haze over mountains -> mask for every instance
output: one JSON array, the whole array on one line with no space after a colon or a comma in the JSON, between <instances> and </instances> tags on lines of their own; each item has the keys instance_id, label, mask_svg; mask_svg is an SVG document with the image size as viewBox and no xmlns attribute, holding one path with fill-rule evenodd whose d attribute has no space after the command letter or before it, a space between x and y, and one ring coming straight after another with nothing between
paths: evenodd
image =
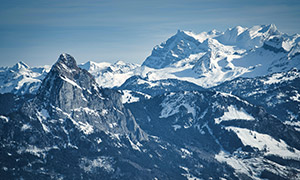
<instances>
[{"instance_id":1,"label":"haze over mountains","mask_svg":"<svg viewBox=\"0 0 300 180\"><path fill-rule=\"evenodd\" d=\"M77 65L75 58L68 54L61 54L54 66L29 67L23 62L17 63L14 67L0 67L0 143L2 150L0 154L0 174L7 179L96 179L101 176L105 179L300 179L300 173L300 71L300 34L288 35L279 31L274 24L256 26L249 28L237 26L224 32L214 30L197 34L180 30L166 41L154 47L150 56L140 65L119 61L113 64L104 62L98 63L90 61L86 63Z\"/></svg>"}]
</instances>

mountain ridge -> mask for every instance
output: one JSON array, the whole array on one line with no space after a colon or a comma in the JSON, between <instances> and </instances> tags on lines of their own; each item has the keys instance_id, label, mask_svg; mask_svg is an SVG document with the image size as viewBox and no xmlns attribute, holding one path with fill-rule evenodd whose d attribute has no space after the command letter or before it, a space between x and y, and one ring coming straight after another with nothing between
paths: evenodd
<instances>
[{"instance_id":1,"label":"mountain ridge","mask_svg":"<svg viewBox=\"0 0 300 180\"><path fill-rule=\"evenodd\" d=\"M176 79L193 83L204 88L209 88L220 84L225 81L229 81L238 77L254 77L266 75L276 72L288 71L293 68L300 68L300 34L295 34L291 36L280 32L273 23L269 25L261 25L248 28L239 26L227 29L225 32L219 32L215 30L208 32L203 32L198 34L188 31L178 30L176 34L160 45L154 47L151 55L141 65L123 62L109 63L104 62L98 63L90 61L84 64L78 66L87 70L95 77L96 81L101 87L112 88L120 87L127 79L133 76L140 76L151 81L170 79ZM40 80L44 77L43 73L36 71L38 77L34 77L29 74L29 78L24 78L16 79L14 84L3 84L2 93L9 92L16 87L23 90L17 90L13 91L17 94L29 93L34 94L40 84ZM1 73L6 77L9 73L9 69L2 68ZM22 83L18 86L19 81L26 81L24 88ZM30 81L37 83L30 88ZM252 47L245 47L247 45Z\"/></svg>"}]
</instances>

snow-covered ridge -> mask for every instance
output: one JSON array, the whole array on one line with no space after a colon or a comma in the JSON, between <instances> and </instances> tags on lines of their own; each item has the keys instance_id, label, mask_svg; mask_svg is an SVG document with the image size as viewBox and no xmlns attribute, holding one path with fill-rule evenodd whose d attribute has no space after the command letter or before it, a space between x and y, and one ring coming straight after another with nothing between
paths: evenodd
<instances>
[{"instance_id":1,"label":"snow-covered ridge","mask_svg":"<svg viewBox=\"0 0 300 180\"><path fill-rule=\"evenodd\" d=\"M300 39L298 34L290 36L279 31L274 24L249 27L251 28L236 26L238 27L230 28L225 32L213 31L196 34L192 32L178 30L177 33L166 41L154 47L151 55L144 61L142 65L134 65L127 63L121 66L120 65L107 63L87 63L81 67L86 69L95 76L100 86L107 87L116 87L120 86L129 78L135 75L153 81L168 79L176 79L191 82L200 86L207 88L215 86L238 77L254 77L267 75L276 72L288 71L292 68L300 68L300 47L299 43Z\"/></svg>"},{"instance_id":2,"label":"snow-covered ridge","mask_svg":"<svg viewBox=\"0 0 300 180\"><path fill-rule=\"evenodd\" d=\"M198 34L188 31L182 31L178 30L177 33L166 41L157 46L155 46L153 50L151 55L147 58L143 64L149 67L156 68L163 68L169 65L188 57L188 56L192 54L196 54L200 52L205 52L209 49L212 49L207 42L213 39L225 46L232 46L238 49L242 49L249 50L249 49L261 47L264 43L266 41L273 38L273 37L282 35L282 33L278 31L275 24L268 25L254 26L250 28L245 27L237 26L233 28L229 28L226 32L219 32L215 30L208 32L203 32Z\"/></svg>"},{"instance_id":3,"label":"snow-covered ridge","mask_svg":"<svg viewBox=\"0 0 300 180\"><path fill-rule=\"evenodd\" d=\"M209 33L205 32L198 34L186 31L179 31L169 39L153 49L152 54L144 61L143 65L156 69L151 71L152 75L159 72L158 76L162 77L160 71L164 72L163 78L166 76L192 82L203 87L211 87L240 76L247 77L254 77L266 75L275 72L280 72L289 70L295 67L300 68L299 43L300 39L298 34L290 36L279 31L274 24L267 25L255 26L249 28L238 26L233 28L229 28L226 32L221 32L213 31Z\"/></svg>"},{"instance_id":4,"label":"snow-covered ridge","mask_svg":"<svg viewBox=\"0 0 300 180\"><path fill-rule=\"evenodd\" d=\"M229 28L225 33L218 37L216 38L223 44L236 46L242 49L250 49L262 46L264 42L273 37L273 36L282 35L282 34L277 28L274 24L272 24L268 25L254 26L249 28L245 27L237 26L233 28Z\"/></svg>"},{"instance_id":5,"label":"snow-covered ridge","mask_svg":"<svg viewBox=\"0 0 300 180\"><path fill-rule=\"evenodd\" d=\"M266 134L259 133L255 131L249 131L249 129L234 127L226 127L227 130L233 130L238 136L241 140L244 145L248 145L257 148L261 151L265 151L265 154L271 154L281 156L285 157L283 158L299 159L300 151L296 149L290 147L282 140L281 139L277 140L270 136Z\"/></svg>"},{"instance_id":6,"label":"snow-covered ridge","mask_svg":"<svg viewBox=\"0 0 300 180\"><path fill-rule=\"evenodd\" d=\"M96 81L100 86L108 88L111 88L122 85L128 78L136 74L136 70L139 66L139 65L131 63L126 63L122 61L116 61L118 62L112 64L110 63L104 62L98 63L91 61L86 62L88 63L80 64L79 67L88 71L95 77Z\"/></svg>"},{"instance_id":7,"label":"snow-covered ridge","mask_svg":"<svg viewBox=\"0 0 300 180\"><path fill-rule=\"evenodd\" d=\"M26 94L33 94L36 92L40 85L42 81L50 70L50 66L36 67L29 67L28 65L21 61L11 67L1 67L0 70L0 93L5 93Z\"/></svg>"},{"instance_id":8,"label":"snow-covered ridge","mask_svg":"<svg viewBox=\"0 0 300 180\"><path fill-rule=\"evenodd\" d=\"M293 70L288 72L280 73L275 73L270 76L267 77L260 80L266 85L280 83L294 80L298 78L300 78L300 74L298 70L296 69Z\"/></svg>"}]
</instances>

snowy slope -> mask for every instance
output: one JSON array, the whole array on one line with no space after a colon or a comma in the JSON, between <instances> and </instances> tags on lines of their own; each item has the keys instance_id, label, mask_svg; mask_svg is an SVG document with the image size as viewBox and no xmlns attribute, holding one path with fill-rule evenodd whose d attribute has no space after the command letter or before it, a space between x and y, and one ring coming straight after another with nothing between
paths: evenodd
<instances>
[{"instance_id":1,"label":"snowy slope","mask_svg":"<svg viewBox=\"0 0 300 180\"><path fill-rule=\"evenodd\" d=\"M281 122L272 115L268 114L263 108L256 106L233 95L217 92L201 91L174 92L154 97L148 100L127 104L140 125L147 133L151 133L163 139L167 139L169 143L173 142L180 147L177 153L181 154L181 159L188 159L192 161L199 157L204 159L213 156L215 160L228 165L232 168L239 179L274 179L278 178L287 179L297 179L300 175L299 165L300 159L299 132ZM192 174L196 173L198 178L203 178L197 172L202 170L199 166L186 168L182 165L186 171ZM205 167L203 160L196 161ZM289 173L296 172L295 176ZM204 152L208 149L208 155Z\"/></svg>"},{"instance_id":2,"label":"snowy slope","mask_svg":"<svg viewBox=\"0 0 300 180\"><path fill-rule=\"evenodd\" d=\"M18 63L11 67L1 67L0 70L0 93L4 93L25 94L35 94L38 89L42 81L50 70L49 66L38 67L34 67L32 68L27 65L23 62L18 62Z\"/></svg>"},{"instance_id":3,"label":"snowy slope","mask_svg":"<svg viewBox=\"0 0 300 180\"><path fill-rule=\"evenodd\" d=\"M269 25L254 26L250 28L245 27L237 26L236 27L227 29L223 34L216 38L218 41L225 45L231 45L236 46L242 49L251 49L253 48L262 46L264 42L270 38L271 36L282 35L282 33L276 29L276 27L273 23Z\"/></svg>"},{"instance_id":4,"label":"snowy slope","mask_svg":"<svg viewBox=\"0 0 300 180\"><path fill-rule=\"evenodd\" d=\"M128 78L136 74L135 70L138 66L138 65L131 63L126 63L122 61L117 61L117 62L113 64L104 62L100 63L89 61L89 62L82 64L79 65L79 67L86 70L90 73L95 77L97 83L102 87L113 88L111 87L119 86L125 82Z\"/></svg>"},{"instance_id":5,"label":"snowy slope","mask_svg":"<svg viewBox=\"0 0 300 180\"><path fill-rule=\"evenodd\" d=\"M137 102L141 100L148 99L152 98L151 97L150 95L140 92L128 90L123 90L119 92L122 94L122 102L123 104Z\"/></svg>"}]
</instances>

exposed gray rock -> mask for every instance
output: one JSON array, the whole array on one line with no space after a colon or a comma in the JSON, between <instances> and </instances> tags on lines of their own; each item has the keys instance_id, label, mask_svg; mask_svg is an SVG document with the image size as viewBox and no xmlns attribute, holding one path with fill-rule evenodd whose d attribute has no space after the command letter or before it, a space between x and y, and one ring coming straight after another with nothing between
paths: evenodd
<instances>
[{"instance_id":1,"label":"exposed gray rock","mask_svg":"<svg viewBox=\"0 0 300 180\"><path fill-rule=\"evenodd\" d=\"M131 138L141 140L147 140L147 136L139 128L130 112L123 107L120 93L112 90L99 88L92 75L85 70L78 68L75 59L71 56L67 54L62 54L53 66L48 75L44 80L35 98L24 106L20 111L30 117L36 116L38 110L48 113L50 116L45 118L50 119L63 119L70 118L75 123L82 123L92 132L97 130L106 132L117 133L121 135L126 135L131 134ZM129 127L131 131L128 130Z\"/></svg>"}]
</instances>

